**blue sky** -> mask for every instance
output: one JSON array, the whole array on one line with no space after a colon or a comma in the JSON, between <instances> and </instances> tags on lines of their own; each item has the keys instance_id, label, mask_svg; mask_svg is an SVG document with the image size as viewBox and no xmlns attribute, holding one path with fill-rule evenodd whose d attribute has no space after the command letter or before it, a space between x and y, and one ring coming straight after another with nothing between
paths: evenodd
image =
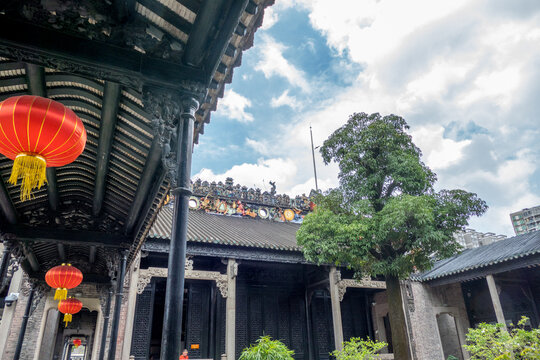
<instances>
[{"instance_id":1,"label":"blue sky","mask_svg":"<svg viewBox=\"0 0 540 360\"><path fill-rule=\"evenodd\" d=\"M437 188L461 188L474 192L487 201L490 208L483 217L471 220L471 227L481 231L513 235L509 217L510 212L540 204L540 99L540 1L478 1L458 0L451 2L424 0L401 1L397 0L278 0L266 11L262 29L257 30L254 46L245 52L241 67L235 69L234 76L194 151L193 177L219 181L230 175L237 183L269 189L268 180L276 181L277 191L293 195L309 192L314 186L308 126L313 125L315 145L319 145L354 112L396 113L408 121L414 141L423 150L423 159L438 175ZM317 153L316 158L320 188L328 188L337 185L337 169L335 165L325 166Z\"/></svg>"}]
</instances>

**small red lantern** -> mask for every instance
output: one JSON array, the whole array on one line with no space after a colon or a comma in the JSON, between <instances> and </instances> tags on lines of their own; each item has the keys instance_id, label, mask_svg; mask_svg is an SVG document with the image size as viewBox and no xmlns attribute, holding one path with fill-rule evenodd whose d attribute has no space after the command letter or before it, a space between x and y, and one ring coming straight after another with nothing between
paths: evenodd
<instances>
[{"instance_id":1,"label":"small red lantern","mask_svg":"<svg viewBox=\"0 0 540 360\"><path fill-rule=\"evenodd\" d=\"M54 300L63 300L67 298L67 290L72 289L76 287L81 283L83 279L83 275L81 271L70 264L62 264L62 265L54 267L47 272L45 276L45 279L48 285L56 289Z\"/></svg>"},{"instance_id":2,"label":"small red lantern","mask_svg":"<svg viewBox=\"0 0 540 360\"><path fill-rule=\"evenodd\" d=\"M64 316L63 320L65 323L65 327L67 327L68 323L72 321L72 315L78 313L82 308L82 303L79 299L69 297L69 298L60 301L58 305L58 309L62 314L63 312Z\"/></svg>"},{"instance_id":3,"label":"small red lantern","mask_svg":"<svg viewBox=\"0 0 540 360\"><path fill-rule=\"evenodd\" d=\"M84 150L87 136L86 131L80 118L70 109L58 102L38 96L23 95L9 98L0 103L0 153L14 161L9 181L13 186L22 178L20 197L22 201L30 199L33 189L39 189L46 181L46 167L57 167L66 165L74 161Z\"/></svg>"},{"instance_id":4,"label":"small red lantern","mask_svg":"<svg viewBox=\"0 0 540 360\"><path fill-rule=\"evenodd\" d=\"M73 344L75 348L77 348L82 344L82 340L78 338L74 339L73 340Z\"/></svg>"}]
</instances>

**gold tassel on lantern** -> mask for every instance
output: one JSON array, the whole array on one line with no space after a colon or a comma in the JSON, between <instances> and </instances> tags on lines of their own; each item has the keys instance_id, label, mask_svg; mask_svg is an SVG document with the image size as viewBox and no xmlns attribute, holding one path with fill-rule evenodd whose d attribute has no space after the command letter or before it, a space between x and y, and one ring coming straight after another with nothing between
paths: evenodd
<instances>
[{"instance_id":1,"label":"gold tassel on lantern","mask_svg":"<svg viewBox=\"0 0 540 360\"><path fill-rule=\"evenodd\" d=\"M21 184L20 197L21 201L30 200L32 197L31 193L34 188L39 189L47 182L46 175L46 160L41 156L28 153L22 153L16 156L12 169L11 175L8 182L13 185L17 185L18 179L22 179Z\"/></svg>"},{"instance_id":2,"label":"gold tassel on lantern","mask_svg":"<svg viewBox=\"0 0 540 360\"><path fill-rule=\"evenodd\" d=\"M57 288L55 293L54 300L63 300L67 299L67 289L65 288Z\"/></svg>"},{"instance_id":3,"label":"gold tassel on lantern","mask_svg":"<svg viewBox=\"0 0 540 360\"><path fill-rule=\"evenodd\" d=\"M65 322L65 327L67 327L69 322L73 321L72 320L72 314L67 313L65 314L64 315L63 322Z\"/></svg>"}]
</instances>

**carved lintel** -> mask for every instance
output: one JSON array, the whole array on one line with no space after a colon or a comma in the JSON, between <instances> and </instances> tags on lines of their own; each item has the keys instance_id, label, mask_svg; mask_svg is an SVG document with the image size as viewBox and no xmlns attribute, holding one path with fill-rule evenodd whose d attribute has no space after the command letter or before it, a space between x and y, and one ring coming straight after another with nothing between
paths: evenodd
<instances>
[{"instance_id":1,"label":"carved lintel","mask_svg":"<svg viewBox=\"0 0 540 360\"><path fill-rule=\"evenodd\" d=\"M222 296L226 298L228 294L228 286L227 275L216 272L190 269L185 271L185 279L191 279L215 281L218 288ZM141 294L154 277L166 278L169 270L166 268L149 267L148 269L141 269L139 273L139 279L137 285L137 293Z\"/></svg>"},{"instance_id":2,"label":"carved lintel","mask_svg":"<svg viewBox=\"0 0 540 360\"><path fill-rule=\"evenodd\" d=\"M338 289L339 299L340 303L343 299L345 294L348 287L359 288L382 289L386 289L386 283L383 281L372 280L371 278L365 276L362 280L348 279L341 279L341 274L339 270L336 273L336 280Z\"/></svg>"}]
</instances>

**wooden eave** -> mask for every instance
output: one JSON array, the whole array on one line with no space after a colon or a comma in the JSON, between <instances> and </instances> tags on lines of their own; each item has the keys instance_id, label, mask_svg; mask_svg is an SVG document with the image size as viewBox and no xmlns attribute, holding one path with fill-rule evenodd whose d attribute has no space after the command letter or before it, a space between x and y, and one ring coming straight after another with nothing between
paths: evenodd
<instances>
[{"instance_id":1,"label":"wooden eave","mask_svg":"<svg viewBox=\"0 0 540 360\"><path fill-rule=\"evenodd\" d=\"M19 187L7 184L13 162L0 154L0 233L13 233L25 247L25 269L33 276L41 276L44 270L65 258L74 258L98 280L107 275L105 258L109 248L129 250L129 261L134 259L169 189L160 160L154 145L154 132L150 118L143 107L142 96L143 85L175 90L183 80L206 83L210 89L196 116L195 141L208 122L226 83L230 81L234 67L239 65L242 51L251 46L254 32L262 23L263 9L271 4L272 0L137 0L128 2L112 1L111 14L103 13L111 32L108 36L95 31L93 14L80 15L85 22L79 27L63 28L57 12L39 8L55 3L27 3L40 16L28 19L32 11L22 11L19 2L0 3L0 101L12 96L42 93L72 109L83 121L88 136L85 150L73 163L47 172L50 185L35 191L33 199L23 202L19 199ZM131 28L146 30L139 35L146 38L151 33L152 47L148 51L118 36L123 30L127 37ZM101 136L104 113L110 112L112 105L117 111L108 141ZM119 84L120 92L113 105L104 101L109 83ZM78 5L108 10L108 3L91 0L81 0ZM190 58L201 59L197 64L186 64L182 60L189 55L182 52L189 48L199 49ZM108 160L97 172L99 152L107 151ZM141 198L138 186L144 181L151 185ZM161 50L168 46L174 47L173 57L167 58ZM102 197L96 195L96 182L103 186ZM192 46L199 38L204 39L202 46ZM218 3L220 11L210 11ZM133 203L138 203L137 211L133 211ZM207 31L206 36L196 32Z\"/></svg>"}]
</instances>

